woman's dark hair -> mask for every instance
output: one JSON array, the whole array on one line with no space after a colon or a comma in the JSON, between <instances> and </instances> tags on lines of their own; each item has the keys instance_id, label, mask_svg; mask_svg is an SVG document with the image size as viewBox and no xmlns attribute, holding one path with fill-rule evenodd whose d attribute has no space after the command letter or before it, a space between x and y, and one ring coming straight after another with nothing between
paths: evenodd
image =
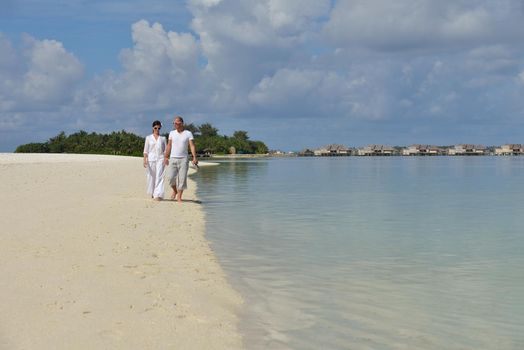
<instances>
[{"instance_id":1,"label":"woman's dark hair","mask_svg":"<svg viewBox=\"0 0 524 350\"><path fill-rule=\"evenodd\" d=\"M158 126L162 127L162 123L160 121L156 120L152 123L152 127L154 127L158 125Z\"/></svg>"}]
</instances>

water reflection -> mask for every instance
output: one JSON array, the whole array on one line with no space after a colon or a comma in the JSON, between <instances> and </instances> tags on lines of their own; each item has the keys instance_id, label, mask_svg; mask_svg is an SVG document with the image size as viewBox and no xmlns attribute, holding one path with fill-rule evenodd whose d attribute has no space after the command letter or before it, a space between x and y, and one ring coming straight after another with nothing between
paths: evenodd
<instances>
[{"instance_id":1,"label":"water reflection","mask_svg":"<svg viewBox=\"0 0 524 350\"><path fill-rule=\"evenodd\" d=\"M207 213L207 233L222 264L247 301L242 326L249 349L407 349L515 349L524 339L523 273L524 223L519 212L524 190L520 184L524 169L522 160L507 161L502 158L441 157L429 158L349 158L332 159L305 158L226 162L198 173L199 193Z\"/></svg>"}]
</instances>

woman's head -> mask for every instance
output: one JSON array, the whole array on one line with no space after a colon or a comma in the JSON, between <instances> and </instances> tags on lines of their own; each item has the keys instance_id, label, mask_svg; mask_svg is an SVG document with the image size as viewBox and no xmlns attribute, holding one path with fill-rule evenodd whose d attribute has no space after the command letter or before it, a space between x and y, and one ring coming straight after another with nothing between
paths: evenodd
<instances>
[{"instance_id":1,"label":"woman's head","mask_svg":"<svg viewBox=\"0 0 524 350\"><path fill-rule=\"evenodd\" d=\"M156 120L152 123L152 127L154 131L158 130L158 132L159 132L162 126L161 122L157 120Z\"/></svg>"}]
</instances>

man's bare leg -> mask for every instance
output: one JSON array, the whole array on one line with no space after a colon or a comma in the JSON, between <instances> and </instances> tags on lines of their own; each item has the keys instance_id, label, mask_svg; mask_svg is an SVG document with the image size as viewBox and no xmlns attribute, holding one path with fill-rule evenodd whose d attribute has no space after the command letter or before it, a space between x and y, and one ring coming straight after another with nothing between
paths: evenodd
<instances>
[{"instance_id":1,"label":"man's bare leg","mask_svg":"<svg viewBox=\"0 0 524 350\"><path fill-rule=\"evenodd\" d=\"M182 202L182 198L183 190L180 190L179 188L178 193L176 198L177 200L177 202Z\"/></svg>"},{"instance_id":2,"label":"man's bare leg","mask_svg":"<svg viewBox=\"0 0 524 350\"><path fill-rule=\"evenodd\" d=\"M178 192L176 186L172 186L173 192L171 196L171 199L174 200L177 198L177 194Z\"/></svg>"}]
</instances>

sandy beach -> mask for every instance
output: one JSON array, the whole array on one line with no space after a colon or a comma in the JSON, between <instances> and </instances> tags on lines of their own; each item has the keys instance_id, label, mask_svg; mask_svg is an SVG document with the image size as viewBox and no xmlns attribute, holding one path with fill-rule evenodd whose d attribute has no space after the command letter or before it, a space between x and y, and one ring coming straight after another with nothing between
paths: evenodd
<instances>
[{"instance_id":1,"label":"sandy beach","mask_svg":"<svg viewBox=\"0 0 524 350\"><path fill-rule=\"evenodd\" d=\"M170 201L154 202L145 194L145 175L141 158L87 155L0 154L0 222L1 232L0 259L0 349L242 349L242 341L237 328L237 314L243 301L227 282L225 276L204 236L205 218L201 205L195 196L195 182L190 180L183 204Z\"/></svg>"}]
</instances>

